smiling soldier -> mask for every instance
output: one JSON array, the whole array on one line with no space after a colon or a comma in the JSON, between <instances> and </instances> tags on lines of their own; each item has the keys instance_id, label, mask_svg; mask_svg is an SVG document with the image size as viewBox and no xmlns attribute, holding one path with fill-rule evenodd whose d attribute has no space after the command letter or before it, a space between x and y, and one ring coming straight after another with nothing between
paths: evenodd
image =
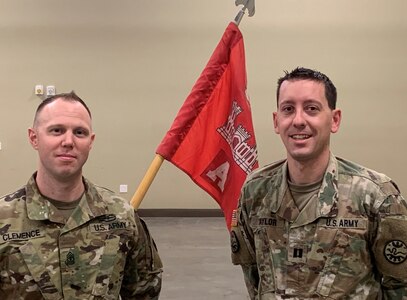
<instances>
[{"instance_id":1,"label":"smiling soldier","mask_svg":"<svg viewBox=\"0 0 407 300\"><path fill-rule=\"evenodd\" d=\"M338 131L341 123L341 111L336 108L336 88L327 76L317 71L304 68L297 68L278 80L277 95L277 112L273 112L274 130L280 137L286 149L286 159L254 171L248 178L242 190L237 213L232 225L231 238L233 263L242 265L245 280L251 299L407 299L407 206L396 185L385 175L333 155L330 149L330 135Z\"/></svg>"}]
</instances>

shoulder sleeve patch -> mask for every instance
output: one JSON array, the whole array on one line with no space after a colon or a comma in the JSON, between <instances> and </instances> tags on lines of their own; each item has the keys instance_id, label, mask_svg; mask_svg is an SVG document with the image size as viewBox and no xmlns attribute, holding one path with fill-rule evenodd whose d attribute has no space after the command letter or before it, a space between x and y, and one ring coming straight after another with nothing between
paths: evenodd
<instances>
[{"instance_id":1,"label":"shoulder sleeve patch","mask_svg":"<svg viewBox=\"0 0 407 300\"><path fill-rule=\"evenodd\" d=\"M139 218L137 219L139 219L142 226L142 229L139 228L139 233L140 235L142 230L146 236L145 245L147 247L147 251L148 260L151 261L151 269L154 270L161 269L163 266L160 256L159 256L157 247L155 242L148 229L147 225L143 219Z\"/></svg>"},{"instance_id":2,"label":"shoulder sleeve patch","mask_svg":"<svg viewBox=\"0 0 407 300\"><path fill-rule=\"evenodd\" d=\"M403 218L391 217L385 217L381 222L378 235L374 249L377 267L382 274L386 276L390 276L397 279L403 279L407 278L407 220Z\"/></svg>"},{"instance_id":3,"label":"shoulder sleeve patch","mask_svg":"<svg viewBox=\"0 0 407 300\"><path fill-rule=\"evenodd\" d=\"M255 256L254 251L251 246L249 242L242 232L239 227L233 227L230 233L230 237L232 257L232 263L236 265L238 264L242 265L243 264L255 264Z\"/></svg>"}]
</instances>

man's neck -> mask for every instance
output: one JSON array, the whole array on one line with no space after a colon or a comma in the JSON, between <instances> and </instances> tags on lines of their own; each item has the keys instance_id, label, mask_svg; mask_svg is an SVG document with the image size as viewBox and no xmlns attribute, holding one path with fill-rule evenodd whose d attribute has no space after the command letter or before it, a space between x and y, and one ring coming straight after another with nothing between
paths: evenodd
<instances>
[{"instance_id":1,"label":"man's neck","mask_svg":"<svg viewBox=\"0 0 407 300\"><path fill-rule=\"evenodd\" d=\"M38 171L36 178L36 182L38 187L41 194L47 197L55 200L67 202L74 201L81 197L85 189L82 179L81 175L66 181L62 181L50 176L45 176Z\"/></svg>"},{"instance_id":2,"label":"man's neck","mask_svg":"<svg viewBox=\"0 0 407 300\"><path fill-rule=\"evenodd\" d=\"M287 160L288 164L288 170L291 182L295 184L301 184L299 185L314 183L320 181L324 175L329 162L330 156L329 152L314 160L300 161L288 158Z\"/></svg>"}]
</instances>

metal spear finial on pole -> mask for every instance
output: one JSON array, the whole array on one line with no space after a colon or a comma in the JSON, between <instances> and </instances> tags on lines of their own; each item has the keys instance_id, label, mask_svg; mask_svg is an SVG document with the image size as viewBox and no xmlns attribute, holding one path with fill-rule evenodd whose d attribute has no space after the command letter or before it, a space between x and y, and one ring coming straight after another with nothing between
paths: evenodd
<instances>
[{"instance_id":1,"label":"metal spear finial on pole","mask_svg":"<svg viewBox=\"0 0 407 300\"><path fill-rule=\"evenodd\" d=\"M239 11L234 20L234 22L237 24L235 25L239 25L241 20L242 19L246 9L247 9L249 13L249 17L253 16L255 13L255 0L235 0L235 4L236 6L241 5L243 5L243 8Z\"/></svg>"}]
</instances>

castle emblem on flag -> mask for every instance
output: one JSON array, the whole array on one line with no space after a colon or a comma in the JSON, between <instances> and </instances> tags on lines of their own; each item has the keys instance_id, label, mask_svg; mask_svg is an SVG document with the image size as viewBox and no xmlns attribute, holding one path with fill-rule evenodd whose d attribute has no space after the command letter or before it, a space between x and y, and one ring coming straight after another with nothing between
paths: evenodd
<instances>
[{"instance_id":1,"label":"castle emblem on flag","mask_svg":"<svg viewBox=\"0 0 407 300\"><path fill-rule=\"evenodd\" d=\"M232 105L232 109L227 120L226 124L216 130L219 132L229 145L233 154L233 158L237 165L247 174L248 174L253 170L253 166L257 163L257 149L255 145L253 146L249 145L247 142L252 135L240 124L236 125L236 117L243 111L236 101L233 101Z\"/></svg>"}]
</instances>

